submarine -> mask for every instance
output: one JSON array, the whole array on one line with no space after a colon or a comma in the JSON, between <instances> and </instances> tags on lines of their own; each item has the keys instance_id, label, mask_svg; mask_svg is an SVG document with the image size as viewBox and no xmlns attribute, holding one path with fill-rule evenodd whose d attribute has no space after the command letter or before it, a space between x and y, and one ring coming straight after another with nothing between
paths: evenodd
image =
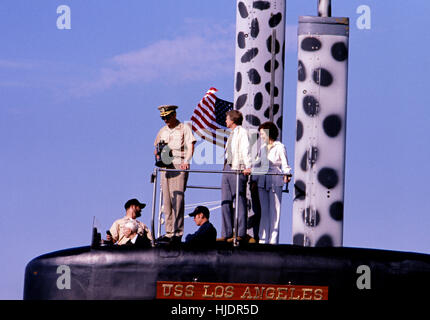
<instances>
[{"instance_id":1,"label":"submarine","mask_svg":"<svg viewBox=\"0 0 430 320\"><path fill-rule=\"evenodd\" d=\"M34 259L27 265L25 272L24 300L155 300L159 299L190 300L295 301L342 301L346 299L353 301L376 301L380 299L391 299L420 292L430 284L430 255L417 253L359 248L335 247L307 247L295 245L280 245L250 244L236 247L232 244L217 243L212 247L203 249L190 247L183 243L172 246L163 245L147 248L132 248L120 246L87 246L63 250L45 254Z\"/></svg>"},{"instance_id":2,"label":"submarine","mask_svg":"<svg viewBox=\"0 0 430 320\"><path fill-rule=\"evenodd\" d=\"M23 296L24 300L102 300L249 301L379 301L383 299L413 298L430 284L430 254L347 247L342 246L345 163L346 105L349 19L331 17L331 0L318 0L318 17L300 17L298 32L297 134L296 139L292 244L228 243L218 242L209 247L201 248L182 243L169 244L153 241L152 246L145 248L102 245L99 230L93 229L92 243L87 246L67 249L45 254L31 260L26 266ZM237 19L234 108L244 113L245 125L250 129L258 127L262 121L271 120L282 130L283 90L285 44L285 0L256 1L237 0ZM153 201L152 235L155 233L156 178L155 174Z\"/></svg>"}]
</instances>

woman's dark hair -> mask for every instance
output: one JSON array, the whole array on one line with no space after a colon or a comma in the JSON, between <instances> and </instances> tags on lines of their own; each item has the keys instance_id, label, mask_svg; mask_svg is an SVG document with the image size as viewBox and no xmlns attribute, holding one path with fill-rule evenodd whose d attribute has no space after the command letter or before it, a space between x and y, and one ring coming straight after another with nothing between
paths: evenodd
<instances>
[{"instance_id":1,"label":"woman's dark hair","mask_svg":"<svg viewBox=\"0 0 430 320\"><path fill-rule=\"evenodd\" d=\"M269 138L275 141L278 137L279 133L279 131L276 125L272 122L268 121L263 123L258 127L258 131L262 130L260 129L267 130L268 130L269 134Z\"/></svg>"},{"instance_id":2,"label":"woman's dark hair","mask_svg":"<svg viewBox=\"0 0 430 320\"><path fill-rule=\"evenodd\" d=\"M237 125L242 125L243 120L243 116L241 112L236 110L231 110L226 113L226 116L229 116L231 121Z\"/></svg>"}]
</instances>

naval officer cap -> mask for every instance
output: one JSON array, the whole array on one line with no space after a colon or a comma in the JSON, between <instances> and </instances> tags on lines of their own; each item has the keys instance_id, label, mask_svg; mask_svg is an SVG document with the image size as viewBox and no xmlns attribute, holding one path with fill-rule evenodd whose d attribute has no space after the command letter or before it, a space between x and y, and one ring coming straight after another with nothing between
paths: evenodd
<instances>
[{"instance_id":1,"label":"naval officer cap","mask_svg":"<svg viewBox=\"0 0 430 320\"><path fill-rule=\"evenodd\" d=\"M161 117L166 116L174 112L179 107L175 105L162 105L157 108L160 110L160 115Z\"/></svg>"}]
</instances>

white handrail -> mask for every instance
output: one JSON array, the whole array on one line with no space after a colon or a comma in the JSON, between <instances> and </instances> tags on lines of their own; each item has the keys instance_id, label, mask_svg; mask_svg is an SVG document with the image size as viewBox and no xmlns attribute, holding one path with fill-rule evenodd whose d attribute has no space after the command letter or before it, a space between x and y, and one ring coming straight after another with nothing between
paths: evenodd
<instances>
[{"instance_id":1,"label":"white handrail","mask_svg":"<svg viewBox=\"0 0 430 320\"><path fill-rule=\"evenodd\" d=\"M232 174L236 174L236 195L240 194L239 193L239 176L242 172L242 170L230 170L226 171L222 170L193 170L171 169L155 167L152 176L151 182L154 183L153 191L152 210L151 231L153 235L152 246L155 247L155 206L157 189L158 173L159 171L163 172L180 172L199 173ZM234 235L234 240L233 242L234 246L238 246L238 239L237 241L238 233L238 204L239 198L237 195L235 198L235 209L234 226L235 230ZM265 173L263 175L285 176L289 176L289 174L277 173ZM210 187L199 187L202 188L212 188ZM263 174L263 173L257 172L257 174ZM160 221L158 221L158 225L160 226Z\"/></svg>"}]
</instances>

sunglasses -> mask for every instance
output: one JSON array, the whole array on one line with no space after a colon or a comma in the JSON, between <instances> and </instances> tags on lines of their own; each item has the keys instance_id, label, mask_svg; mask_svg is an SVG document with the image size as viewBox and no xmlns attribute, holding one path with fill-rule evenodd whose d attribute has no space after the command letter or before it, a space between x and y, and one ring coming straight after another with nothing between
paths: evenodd
<instances>
[{"instance_id":1,"label":"sunglasses","mask_svg":"<svg viewBox=\"0 0 430 320\"><path fill-rule=\"evenodd\" d=\"M163 120L166 120L170 118L172 116L172 112L171 114L169 114L165 116L161 116L162 121Z\"/></svg>"}]
</instances>

